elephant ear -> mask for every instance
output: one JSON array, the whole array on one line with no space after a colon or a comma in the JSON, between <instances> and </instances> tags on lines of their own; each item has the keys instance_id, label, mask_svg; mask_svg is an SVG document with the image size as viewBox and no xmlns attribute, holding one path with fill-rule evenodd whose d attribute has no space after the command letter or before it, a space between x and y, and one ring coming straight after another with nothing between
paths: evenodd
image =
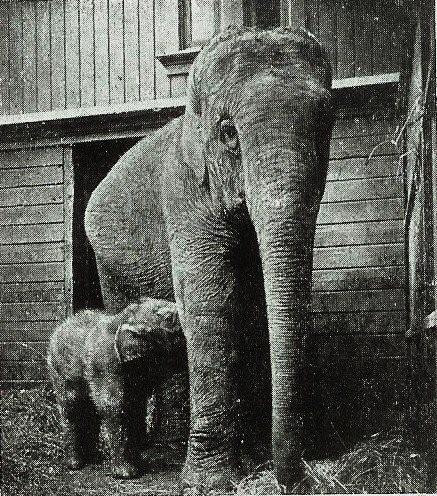
<instances>
[{"instance_id":1,"label":"elephant ear","mask_svg":"<svg viewBox=\"0 0 437 496\"><path fill-rule=\"evenodd\" d=\"M201 120L202 114L200 91L195 72L193 67L189 75L187 85L187 103L184 118L181 140L182 155L184 162L188 165L195 175L197 183L205 186L208 182L208 172L205 153L205 147L202 135L202 124Z\"/></svg>"},{"instance_id":2,"label":"elephant ear","mask_svg":"<svg viewBox=\"0 0 437 496\"><path fill-rule=\"evenodd\" d=\"M181 138L182 157L184 162L194 174L197 184L204 186L208 186L208 170L205 152L205 146L201 129L201 119L188 111L184 116L184 120Z\"/></svg>"},{"instance_id":3,"label":"elephant ear","mask_svg":"<svg viewBox=\"0 0 437 496\"><path fill-rule=\"evenodd\" d=\"M114 346L119 362L124 363L132 361L146 356L150 350L149 344L149 340L151 336L148 328L145 323L133 322L128 321L120 324L114 340Z\"/></svg>"}]
</instances>

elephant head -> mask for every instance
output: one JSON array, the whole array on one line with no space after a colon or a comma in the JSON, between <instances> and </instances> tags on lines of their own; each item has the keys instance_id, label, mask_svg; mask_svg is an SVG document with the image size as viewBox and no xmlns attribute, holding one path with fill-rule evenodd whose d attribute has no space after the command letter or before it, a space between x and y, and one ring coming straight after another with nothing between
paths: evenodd
<instances>
[{"instance_id":1,"label":"elephant head","mask_svg":"<svg viewBox=\"0 0 437 496\"><path fill-rule=\"evenodd\" d=\"M181 153L184 162L189 165L195 181L211 197L212 209L218 205L230 225L234 218L246 217L256 233L263 275L269 333L272 380L272 448L275 468L279 482L290 486L300 474L302 405L300 389L303 341L310 328L311 281L314 237L317 216L325 185L334 112L331 93L331 68L327 56L315 38L305 30L279 28L269 31L250 29L231 29L213 39L197 58L189 76L187 104L182 126Z\"/></svg>"},{"instance_id":2,"label":"elephant head","mask_svg":"<svg viewBox=\"0 0 437 496\"><path fill-rule=\"evenodd\" d=\"M123 311L114 317L109 326L109 332L115 335L114 346L120 362L124 363L143 358L147 358L148 366L156 370L164 367L160 360L173 361L185 353L183 344L184 340L177 313L176 305L172 302L150 298L143 298L140 303L131 304ZM170 363L166 363L167 368Z\"/></svg>"}]
</instances>

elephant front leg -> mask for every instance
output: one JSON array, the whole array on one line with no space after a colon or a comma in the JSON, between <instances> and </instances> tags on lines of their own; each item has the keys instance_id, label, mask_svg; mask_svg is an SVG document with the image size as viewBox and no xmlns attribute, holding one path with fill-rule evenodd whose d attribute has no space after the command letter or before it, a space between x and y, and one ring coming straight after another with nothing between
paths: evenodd
<instances>
[{"instance_id":1,"label":"elephant front leg","mask_svg":"<svg viewBox=\"0 0 437 496\"><path fill-rule=\"evenodd\" d=\"M225 272L220 274L216 267L211 271L203 267L200 276L177 281L175 285L178 296L182 325L186 336L189 368L191 421L187 457L182 476L182 483L187 495L192 490L202 493L212 490L227 491L232 487L232 481L240 479L239 447L241 442L237 426L239 403L236 385L236 377L235 324L232 274Z\"/></svg>"},{"instance_id":2,"label":"elephant front leg","mask_svg":"<svg viewBox=\"0 0 437 496\"><path fill-rule=\"evenodd\" d=\"M132 441L129 437L128 428L128 423L133 419L127 418L126 404L123 385L121 378L116 377L94 382L91 386L102 417L102 426L103 432L107 440L110 456L113 476L117 478L127 479L135 477L139 474L138 464L135 458L136 453L132 448Z\"/></svg>"}]
</instances>

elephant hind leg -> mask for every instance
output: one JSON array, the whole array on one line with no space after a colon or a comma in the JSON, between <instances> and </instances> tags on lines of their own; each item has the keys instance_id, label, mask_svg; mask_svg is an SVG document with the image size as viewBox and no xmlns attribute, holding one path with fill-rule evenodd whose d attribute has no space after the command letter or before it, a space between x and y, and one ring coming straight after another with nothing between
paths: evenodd
<instances>
[{"instance_id":1,"label":"elephant hind leg","mask_svg":"<svg viewBox=\"0 0 437 496\"><path fill-rule=\"evenodd\" d=\"M105 310L111 314L117 313L124 309L132 300L127 291L123 289L121 282L121 276L116 276L112 270L108 268L106 264L100 258L96 256L96 260L99 277L99 280L102 294Z\"/></svg>"}]
</instances>

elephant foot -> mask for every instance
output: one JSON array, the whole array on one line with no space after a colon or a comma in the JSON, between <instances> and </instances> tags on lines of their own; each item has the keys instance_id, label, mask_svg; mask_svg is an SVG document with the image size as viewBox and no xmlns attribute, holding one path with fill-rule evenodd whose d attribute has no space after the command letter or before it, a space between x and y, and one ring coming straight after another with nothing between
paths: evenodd
<instances>
[{"instance_id":1,"label":"elephant foot","mask_svg":"<svg viewBox=\"0 0 437 496\"><path fill-rule=\"evenodd\" d=\"M185 496L202 496L206 495L211 496L229 493L234 491L238 482L245 476L240 468L232 466L224 466L220 465L208 470L206 467L196 468L186 464L183 470L181 478L182 488L182 494Z\"/></svg>"},{"instance_id":2,"label":"elephant foot","mask_svg":"<svg viewBox=\"0 0 437 496\"><path fill-rule=\"evenodd\" d=\"M112 470L112 474L114 478L123 479L130 479L138 477L140 475L140 471L137 465L127 461L124 461L113 465Z\"/></svg>"},{"instance_id":3,"label":"elephant foot","mask_svg":"<svg viewBox=\"0 0 437 496\"><path fill-rule=\"evenodd\" d=\"M280 485L283 489L284 494L307 494L311 493L311 486L309 480L305 476L305 472L302 466L299 463L296 467L291 467L287 470L276 470L276 477Z\"/></svg>"},{"instance_id":4,"label":"elephant foot","mask_svg":"<svg viewBox=\"0 0 437 496\"><path fill-rule=\"evenodd\" d=\"M71 470L78 470L83 468L86 464L84 458L76 454L71 454L66 460L66 466Z\"/></svg>"}]
</instances>

